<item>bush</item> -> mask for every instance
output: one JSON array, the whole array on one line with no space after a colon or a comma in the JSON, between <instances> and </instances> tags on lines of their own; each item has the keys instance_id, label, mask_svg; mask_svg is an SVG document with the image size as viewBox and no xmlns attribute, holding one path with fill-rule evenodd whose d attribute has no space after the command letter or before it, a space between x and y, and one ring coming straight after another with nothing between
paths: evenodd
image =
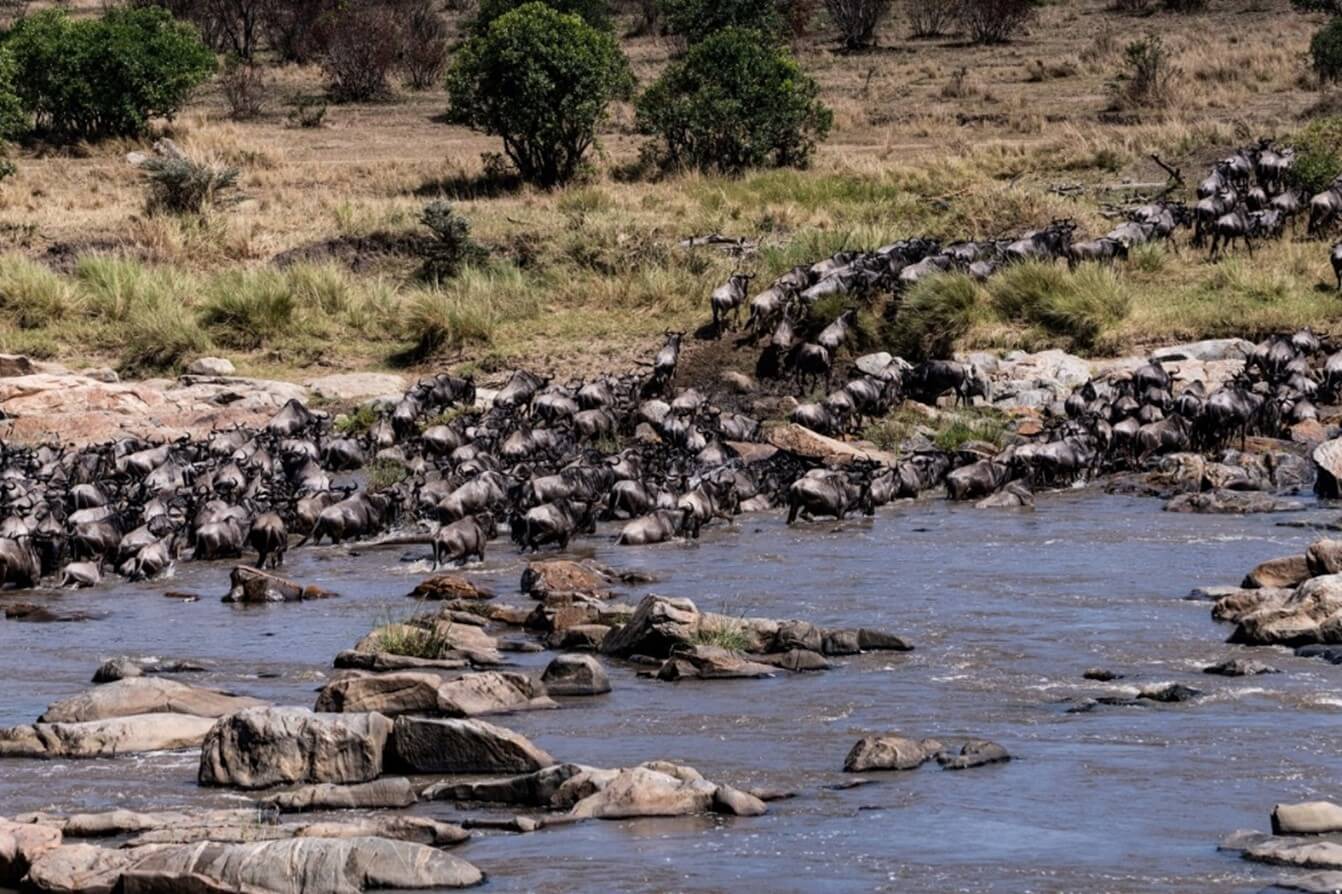
<instances>
[{"instance_id":1,"label":"bush","mask_svg":"<svg viewBox=\"0 0 1342 894\"><path fill-rule=\"evenodd\" d=\"M691 46L726 28L739 28L752 29L772 40L777 40L783 35L787 26L779 0L660 0L664 27L670 33L680 36Z\"/></svg>"},{"instance_id":2,"label":"bush","mask_svg":"<svg viewBox=\"0 0 1342 894\"><path fill-rule=\"evenodd\" d=\"M152 116L172 117L194 88L212 74L216 62L191 25L176 21L162 8L113 9L100 19L71 19L63 10L49 9L20 21L10 33L6 44L15 59L17 93L25 108L34 115L36 126L53 138L68 140L141 135Z\"/></svg>"},{"instance_id":3,"label":"bush","mask_svg":"<svg viewBox=\"0 0 1342 894\"><path fill-rule=\"evenodd\" d=\"M406 39L400 15L392 10L369 2L344 7L333 17L322 59L322 68L327 77L327 92L334 102L361 102L387 98L391 93L389 77L400 62Z\"/></svg>"},{"instance_id":4,"label":"bush","mask_svg":"<svg viewBox=\"0 0 1342 894\"><path fill-rule=\"evenodd\" d=\"M577 15L587 24L600 30L612 30L611 12L607 0L539 0L559 13ZM471 24L472 32L478 36L487 34L490 26L495 20L533 0L481 0L476 17Z\"/></svg>"},{"instance_id":5,"label":"bush","mask_svg":"<svg viewBox=\"0 0 1342 894\"><path fill-rule=\"evenodd\" d=\"M422 251L424 258L421 274L427 280L438 282L455 277L464 265L484 258L484 251L470 239L470 223L455 212L451 204L445 201L435 201L425 206L420 219L421 223L431 231L432 236L425 241Z\"/></svg>"},{"instance_id":6,"label":"bush","mask_svg":"<svg viewBox=\"0 0 1342 894\"><path fill-rule=\"evenodd\" d=\"M957 340L967 333L980 312L982 290L971 278L962 274L939 274L927 277L915 284L902 298L893 324L887 327L884 339L887 350L912 362L949 357Z\"/></svg>"},{"instance_id":7,"label":"bush","mask_svg":"<svg viewBox=\"0 0 1342 894\"><path fill-rule=\"evenodd\" d=\"M1172 84L1179 72L1170 62L1161 38L1156 35L1129 43L1125 49L1125 58L1128 67L1126 84L1121 92L1126 105L1140 107L1162 107L1168 104L1172 96Z\"/></svg>"},{"instance_id":8,"label":"bush","mask_svg":"<svg viewBox=\"0 0 1342 894\"><path fill-rule=\"evenodd\" d=\"M943 0L904 0L904 9L910 25L912 36L918 38L939 36L947 32L956 18L956 9L953 3Z\"/></svg>"},{"instance_id":9,"label":"bush","mask_svg":"<svg viewBox=\"0 0 1342 894\"><path fill-rule=\"evenodd\" d=\"M1314 119L1291 139L1290 144L1296 149L1296 160L1291 173L1291 179L1294 185L1312 194L1326 190L1342 173L1342 117L1330 116Z\"/></svg>"},{"instance_id":10,"label":"bush","mask_svg":"<svg viewBox=\"0 0 1342 894\"><path fill-rule=\"evenodd\" d=\"M1010 266L990 281L989 289L995 311L1006 322L1032 324L1050 335L1065 338L1071 350L1088 350L1095 347L1104 331L1127 316L1130 310L1130 300L1112 270L1095 265L1085 265L1073 273L1053 265L1037 262L1028 262Z\"/></svg>"},{"instance_id":11,"label":"bush","mask_svg":"<svg viewBox=\"0 0 1342 894\"><path fill-rule=\"evenodd\" d=\"M995 44L1007 42L1032 17L1034 6L1032 0L957 0L956 7L957 18L972 40L979 44Z\"/></svg>"},{"instance_id":12,"label":"bush","mask_svg":"<svg viewBox=\"0 0 1342 894\"><path fill-rule=\"evenodd\" d=\"M589 148L596 142L596 132L611 99L628 95L633 83L628 64L611 34L593 28L576 15L561 14L539 2L531 2L494 20L486 35L470 39L459 52L448 72L449 116L452 121L503 139L504 152L524 179L548 188L569 181L576 175Z\"/></svg>"},{"instance_id":13,"label":"bush","mask_svg":"<svg viewBox=\"0 0 1342 894\"><path fill-rule=\"evenodd\" d=\"M825 0L825 5L833 22L838 28L846 49L860 49L868 47L874 43L876 27L889 10L890 0Z\"/></svg>"},{"instance_id":14,"label":"bush","mask_svg":"<svg viewBox=\"0 0 1342 894\"><path fill-rule=\"evenodd\" d=\"M327 110L326 104L306 99L299 99L292 106L288 116L290 123L294 126L307 129L313 129L322 127Z\"/></svg>"},{"instance_id":15,"label":"bush","mask_svg":"<svg viewBox=\"0 0 1342 894\"><path fill-rule=\"evenodd\" d=\"M1310 46L1313 67L1322 82L1333 82L1342 79L1342 16L1336 16L1313 36Z\"/></svg>"},{"instance_id":16,"label":"bush","mask_svg":"<svg viewBox=\"0 0 1342 894\"><path fill-rule=\"evenodd\" d=\"M229 111L229 117L235 120L248 120L259 116L263 110L268 84L265 74L259 66L234 58L229 60L219 78L219 84Z\"/></svg>"},{"instance_id":17,"label":"bush","mask_svg":"<svg viewBox=\"0 0 1342 894\"><path fill-rule=\"evenodd\" d=\"M425 90L439 83L446 67L449 38L447 25L429 0L422 0L413 5L406 14L404 26L405 36L401 64L408 85L414 90Z\"/></svg>"},{"instance_id":18,"label":"bush","mask_svg":"<svg viewBox=\"0 0 1342 894\"><path fill-rule=\"evenodd\" d=\"M323 26L330 21L337 8L337 0L269 0L265 7L262 22L267 41L283 62L305 63L321 55L327 36Z\"/></svg>"},{"instance_id":19,"label":"bush","mask_svg":"<svg viewBox=\"0 0 1342 894\"><path fill-rule=\"evenodd\" d=\"M662 165L734 173L760 166L786 167L806 165L816 143L827 135L832 123L832 113L817 99L818 87L787 51L770 45L758 32L730 27L693 47L684 59L674 62L637 100L637 126L641 132L659 138L653 151Z\"/></svg>"},{"instance_id":20,"label":"bush","mask_svg":"<svg viewBox=\"0 0 1342 894\"><path fill-rule=\"evenodd\" d=\"M229 193L236 188L239 171L235 168L211 165L184 158L154 158L145 162L140 168L148 182L149 193L147 207L149 213L165 212L173 214L200 213L210 206L236 200Z\"/></svg>"},{"instance_id":21,"label":"bush","mask_svg":"<svg viewBox=\"0 0 1342 894\"><path fill-rule=\"evenodd\" d=\"M24 108L17 91L16 79L18 74L18 67L12 52L0 45L0 145L24 133L28 128L30 119Z\"/></svg>"},{"instance_id":22,"label":"bush","mask_svg":"<svg viewBox=\"0 0 1342 894\"><path fill-rule=\"evenodd\" d=\"M207 352L211 345L210 340L195 320L181 305L165 303L156 305L136 308L131 313L122 332L122 345L118 366L123 373L138 374L178 371L187 359Z\"/></svg>"}]
</instances>

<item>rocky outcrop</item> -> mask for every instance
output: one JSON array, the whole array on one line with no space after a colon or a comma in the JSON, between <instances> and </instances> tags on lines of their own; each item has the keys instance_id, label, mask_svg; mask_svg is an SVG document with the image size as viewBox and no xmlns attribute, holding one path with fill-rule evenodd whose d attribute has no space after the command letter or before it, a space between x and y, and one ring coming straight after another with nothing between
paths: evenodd
<instances>
[{"instance_id":1,"label":"rocky outcrop","mask_svg":"<svg viewBox=\"0 0 1342 894\"><path fill-rule=\"evenodd\" d=\"M295 602L328 598L338 595L328 590L314 585L304 586L279 576L247 566L235 566L231 574L231 590L222 600L227 603L262 603Z\"/></svg>"},{"instance_id":2,"label":"rocky outcrop","mask_svg":"<svg viewBox=\"0 0 1342 894\"><path fill-rule=\"evenodd\" d=\"M0 730L0 757L57 758L89 758L112 757L134 753L192 748L199 746L215 723L213 719L181 714L144 714L77 723L41 723Z\"/></svg>"},{"instance_id":3,"label":"rocky outcrop","mask_svg":"<svg viewBox=\"0 0 1342 894\"><path fill-rule=\"evenodd\" d=\"M941 742L930 739L917 740L895 735L864 737L855 744L846 757L844 765L844 772L864 772L876 770L886 770L901 771L915 769L935 757L942 748Z\"/></svg>"},{"instance_id":4,"label":"rocky outcrop","mask_svg":"<svg viewBox=\"0 0 1342 894\"><path fill-rule=\"evenodd\" d=\"M263 802L287 813L324 810L363 809L397 809L412 806L418 799L416 788L404 777L385 777L370 782L351 785L323 784L307 785L268 797Z\"/></svg>"},{"instance_id":5,"label":"rocky outcrop","mask_svg":"<svg viewBox=\"0 0 1342 894\"><path fill-rule=\"evenodd\" d=\"M183 714L200 717L216 718L265 703L257 699L242 697L216 690L191 686L169 679L140 677L120 680L97 687L89 691L51 705L39 719L38 723L74 723L145 714Z\"/></svg>"},{"instance_id":6,"label":"rocky outcrop","mask_svg":"<svg viewBox=\"0 0 1342 894\"><path fill-rule=\"evenodd\" d=\"M1342 575L1326 575L1307 580L1286 596L1266 600L1237 615L1228 615L1226 619L1238 623L1230 638L1231 642L1253 645L1299 645L1319 643L1342 643Z\"/></svg>"},{"instance_id":7,"label":"rocky outcrop","mask_svg":"<svg viewBox=\"0 0 1342 894\"><path fill-rule=\"evenodd\" d=\"M220 720L213 726L203 744L198 779L201 785L215 785L254 789L297 783L360 783L375 780L382 772L384 750L392 730L392 720L378 713L314 713L302 708L252 708Z\"/></svg>"},{"instance_id":8,"label":"rocky outcrop","mask_svg":"<svg viewBox=\"0 0 1342 894\"><path fill-rule=\"evenodd\" d=\"M386 373L358 372L354 373L339 373L310 379L305 384L314 396L322 400L341 401L349 401L386 396L394 396L398 399L405 392L407 384L404 377L396 374Z\"/></svg>"},{"instance_id":9,"label":"rocky outcrop","mask_svg":"<svg viewBox=\"0 0 1342 894\"><path fill-rule=\"evenodd\" d=\"M474 773L511 774L532 772L555 764L555 760L525 737L511 730L479 720L412 717L397 717L394 729L394 747L389 757L393 767L409 773Z\"/></svg>"},{"instance_id":10,"label":"rocky outcrop","mask_svg":"<svg viewBox=\"0 0 1342 894\"><path fill-rule=\"evenodd\" d=\"M407 671L350 677L329 683L320 692L314 709L324 712L377 712L388 715L422 713L461 717L555 707L554 703L532 679L522 674L497 672L470 673L448 680L434 673Z\"/></svg>"},{"instance_id":11,"label":"rocky outcrop","mask_svg":"<svg viewBox=\"0 0 1342 894\"><path fill-rule=\"evenodd\" d=\"M611 692L609 677L599 661L590 655L561 655L552 660L542 673L541 680L548 694L558 696L590 696Z\"/></svg>"},{"instance_id":12,"label":"rocky outcrop","mask_svg":"<svg viewBox=\"0 0 1342 894\"><path fill-rule=\"evenodd\" d=\"M827 465L844 466L856 462L871 462L894 468L898 463L898 456L868 444L855 444L824 436L796 423L768 427L764 432L765 442L780 450L820 461Z\"/></svg>"},{"instance_id":13,"label":"rocky outcrop","mask_svg":"<svg viewBox=\"0 0 1342 894\"><path fill-rule=\"evenodd\" d=\"M49 826L15 823L0 819L0 886L17 887L28 873L31 866L44 854L60 846L62 842L62 834L59 829Z\"/></svg>"}]
</instances>

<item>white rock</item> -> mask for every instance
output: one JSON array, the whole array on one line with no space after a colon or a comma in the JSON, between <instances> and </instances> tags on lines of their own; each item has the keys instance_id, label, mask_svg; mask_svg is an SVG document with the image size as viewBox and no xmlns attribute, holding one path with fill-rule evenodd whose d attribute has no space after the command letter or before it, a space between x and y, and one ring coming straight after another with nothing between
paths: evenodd
<instances>
[{"instance_id":1,"label":"white rock","mask_svg":"<svg viewBox=\"0 0 1342 894\"><path fill-rule=\"evenodd\" d=\"M226 358L214 357L201 357L192 362L187 368L187 374L198 376L233 376L236 371L234 364Z\"/></svg>"},{"instance_id":2,"label":"white rock","mask_svg":"<svg viewBox=\"0 0 1342 894\"><path fill-rule=\"evenodd\" d=\"M400 375L384 373L342 373L315 378L305 382L306 386L317 397L329 400L355 400L404 393L406 386L406 380Z\"/></svg>"}]
</instances>

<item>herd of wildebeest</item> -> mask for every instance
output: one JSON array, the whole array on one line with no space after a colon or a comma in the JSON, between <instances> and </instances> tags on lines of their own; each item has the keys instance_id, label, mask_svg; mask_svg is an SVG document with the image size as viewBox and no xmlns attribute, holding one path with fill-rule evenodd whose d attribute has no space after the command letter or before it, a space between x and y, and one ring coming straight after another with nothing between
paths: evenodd
<instances>
[{"instance_id":1,"label":"herd of wildebeest","mask_svg":"<svg viewBox=\"0 0 1342 894\"><path fill-rule=\"evenodd\" d=\"M1342 397L1342 357L1308 330L1260 342L1235 377L1210 391L1200 380L1179 385L1160 361L1091 380L1043 411L1037 434L1009 433L1004 446L973 443L943 451L923 434L912 434L897 453L830 465L814 453L765 446L767 425L727 405L751 406L730 395L676 387L684 334L671 332L646 371L565 384L519 369L490 400L478 401L474 381L444 373L424 378L360 431L292 400L263 427L217 430L207 437L154 444L133 436L81 448L0 443L0 584L93 586L108 569L134 580L162 576L179 558L232 559L254 551L258 567L280 565L289 546L388 537L431 544L435 565L480 559L503 527L523 551L567 544L603 521L622 521L618 543L641 545L698 535L702 526L746 512L786 507L789 520L846 516L942 488L950 499L979 499L1004 491L1063 486L1107 472L1143 468L1159 455L1192 450L1214 453L1251 434L1275 435L1317 415L1316 403ZM1108 235L1075 243L1072 223L1062 220L1013 241L938 243L929 239L909 239L868 252L846 252L787 272L747 301L750 276L740 272L711 294L711 334L721 335L749 308L741 344L765 343L755 369L765 388L806 390L824 380L827 397L795 405L790 421L822 435L844 438L911 399L931 406L953 394L957 404L992 398L989 379L971 363L935 358L914 365L886 354L839 362L854 340L854 309L820 321L811 312L821 297L894 295L934 272L960 269L981 278L1018 259L1113 260L1140 242L1169 238L1191 221L1197 244L1210 237L1213 253L1232 241L1277 233L1303 206L1288 185L1292 155L1264 143L1218 162L1193 208L1167 201L1143 206ZM1316 232L1342 215L1341 182L1309 202L1309 228ZM830 391L835 372L847 370L843 387ZM1332 255L1342 283L1342 243Z\"/></svg>"}]
</instances>

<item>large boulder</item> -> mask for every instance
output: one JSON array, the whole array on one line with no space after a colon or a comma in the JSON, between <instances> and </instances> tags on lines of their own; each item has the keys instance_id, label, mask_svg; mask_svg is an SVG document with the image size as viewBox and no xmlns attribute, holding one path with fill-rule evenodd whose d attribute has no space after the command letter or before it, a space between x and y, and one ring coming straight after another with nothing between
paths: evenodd
<instances>
[{"instance_id":1,"label":"large boulder","mask_svg":"<svg viewBox=\"0 0 1342 894\"><path fill-rule=\"evenodd\" d=\"M398 672L352 677L334 681L323 688L317 699L316 710L331 712L359 712L376 711L383 714L426 713L460 717L553 707L555 703L527 676L515 673L493 672L469 673L450 680L428 672Z\"/></svg>"},{"instance_id":2,"label":"large boulder","mask_svg":"<svg viewBox=\"0 0 1342 894\"><path fill-rule=\"evenodd\" d=\"M198 779L200 785L217 785L253 789L296 783L361 783L376 779L382 772L384 750L392 730L392 720L378 713L315 713L302 708L251 708L218 721L208 734L202 748Z\"/></svg>"},{"instance_id":3,"label":"large boulder","mask_svg":"<svg viewBox=\"0 0 1342 894\"><path fill-rule=\"evenodd\" d=\"M1342 573L1342 540L1334 539L1322 539L1311 544L1306 553L1306 562L1309 576L1319 576Z\"/></svg>"},{"instance_id":4,"label":"large boulder","mask_svg":"<svg viewBox=\"0 0 1342 894\"><path fill-rule=\"evenodd\" d=\"M0 757L61 758L88 758L113 757L126 754L191 748L200 746L215 723L213 719L181 714L145 714L76 723L41 723L0 730Z\"/></svg>"},{"instance_id":5,"label":"large boulder","mask_svg":"<svg viewBox=\"0 0 1342 894\"><path fill-rule=\"evenodd\" d=\"M1322 801L1313 801L1294 804L1276 804L1271 815L1272 832L1278 835L1306 835L1342 832L1342 806Z\"/></svg>"},{"instance_id":6,"label":"large boulder","mask_svg":"<svg viewBox=\"0 0 1342 894\"><path fill-rule=\"evenodd\" d=\"M397 717L394 729L394 745L391 758L397 768L410 773L527 773L554 765L556 760L525 737L511 730L476 719L445 719L414 717Z\"/></svg>"},{"instance_id":7,"label":"large boulder","mask_svg":"<svg viewBox=\"0 0 1342 894\"><path fill-rule=\"evenodd\" d=\"M1317 445L1311 455L1316 468L1315 491L1321 498L1334 499L1342 498L1342 438L1336 438Z\"/></svg>"},{"instance_id":8,"label":"large boulder","mask_svg":"<svg viewBox=\"0 0 1342 894\"><path fill-rule=\"evenodd\" d=\"M244 844L202 843L151 850L122 873L123 894L182 894L186 892L283 892L287 894L342 894L387 888L400 889L458 888L479 884L484 876L474 865L443 851L417 844L377 838L305 838Z\"/></svg>"},{"instance_id":9,"label":"large boulder","mask_svg":"<svg viewBox=\"0 0 1342 894\"><path fill-rule=\"evenodd\" d=\"M611 631L602 642L601 649L602 654L624 657L642 655L655 658L667 658L675 647L692 645L699 628L701 616L693 602L687 599L673 599L649 594L641 600L633 616L622 626Z\"/></svg>"},{"instance_id":10,"label":"large boulder","mask_svg":"<svg viewBox=\"0 0 1342 894\"><path fill-rule=\"evenodd\" d=\"M132 851L107 848L86 844L71 844L58 847L47 851L38 858L28 874L27 887L36 891L54 894L111 894L118 891L122 873L135 861L136 853Z\"/></svg>"},{"instance_id":11,"label":"large boulder","mask_svg":"<svg viewBox=\"0 0 1342 894\"><path fill-rule=\"evenodd\" d=\"M37 859L45 853L60 846L62 842L62 832L53 826L16 823L0 819L0 886L17 887Z\"/></svg>"},{"instance_id":12,"label":"large boulder","mask_svg":"<svg viewBox=\"0 0 1342 894\"><path fill-rule=\"evenodd\" d=\"M534 598L547 601L560 597L582 596L601 599L610 598L609 578L592 564L563 559L548 559L529 562L521 577L521 590Z\"/></svg>"},{"instance_id":13,"label":"large boulder","mask_svg":"<svg viewBox=\"0 0 1342 894\"><path fill-rule=\"evenodd\" d=\"M949 770L959 770L1008 761L1012 758L1002 745L985 740L970 740L964 744L958 754L948 750L938 754L937 759L943 768Z\"/></svg>"},{"instance_id":14,"label":"large boulder","mask_svg":"<svg viewBox=\"0 0 1342 894\"><path fill-rule=\"evenodd\" d=\"M578 800L569 811L574 817L613 819L632 817L689 815L710 812L717 786L707 781L694 769L667 763L653 763L619 770L596 791Z\"/></svg>"},{"instance_id":15,"label":"large boulder","mask_svg":"<svg viewBox=\"0 0 1342 894\"><path fill-rule=\"evenodd\" d=\"M1292 555L1267 560L1258 564L1246 576L1242 584L1243 588L1286 588L1293 587L1308 579L1311 575L1306 555Z\"/></svg>"},{"instance_id":16,"label":"large boulder","mask_svg":"<svg viewBox=\"0 0 1342 894\"><path fill-rule=\"evenodd\" d=\"M79 695L52 704L39 719L38 723L81 722L145 714L180 714L216 718L265 703L259 700L216 690L192 686L168 679L139 677L124 679L102 685Z\"/></svg>"},{"instance_id":17,"label":"large boulder","mask_svg":"<svg viewBox=\"0 0 1342 894\"><path fill-rule=\"evenodd\" d=\"M185 372L192 376L211 377L232 376L237 372L233 363L225 358L207 356L198 358L190 363Z\"/></svg>"},{"instance_id":18,"label":"large boulder","mask_svg":"<svg viewBox=\"0 0 1342 894\"><path fill-rule=\"evenodd\" d=\"M888 770L901 771L915 769L933 758L942 748L941 743L931 739L917 740L895 735L865 737L853 745L845 760L844 772L865 772L875 770Z\"/></svg>"},{"instance_id":19,"label":"large boulder","mask_svg":"<svg viewBox=\"0 0 1342 894\"><path fill-rule=\"evenodd\" d=\"M285 812L296 812L345 809L397 809L412 806L418 799L416 788L404 777L385 777L370 782L351 785L321 784L307 785L266 798L265 803Z\"/></svg>"},{"instance_id":20,"label":"large boulder","mask_svg":"<svg viewBox=\"0 0 1342 894\"><path fill-rule=\"evenodd\" d=\"M468 600L486 600L494 598L494 592L477 584L462 574L449 573L432 576L419 583L408 596L418 599L443 601L461 599Z\"/></svg>"},{"instance_id":21,"label":"large boulder","mask_svg":"<svg viewBox=\"0 0 1342 894\"><path fill-rule=\"evenodd\" d=\"M1253 645L1301 645L1317 643L1342 643L1342 574L1316 577L1305 581L1285 598L1266 601L1238 618L1238 625L1230 638L1230 642Z\"/></svg>"},{"instance_id":22,"label":"large boulder","mask_svg":"<svg viewBox=\"0 0 1342 894\"><path fill-rule=\"evenodd\" d=\"M587 696L611 692L611 685L607 673L598 660L590 655L561 655L552 660L542 673L541 680L545 687L547 694L561 696Z\"/></svg>"}]
</instances>

